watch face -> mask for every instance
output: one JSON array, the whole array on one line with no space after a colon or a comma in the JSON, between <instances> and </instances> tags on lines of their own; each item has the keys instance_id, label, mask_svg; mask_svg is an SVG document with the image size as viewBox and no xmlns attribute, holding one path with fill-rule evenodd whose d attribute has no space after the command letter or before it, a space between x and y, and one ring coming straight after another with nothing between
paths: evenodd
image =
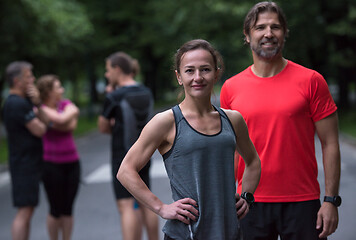
<instances>
[{"instance_id":1,"label":"watch face","mask_svg":"<svg viewBox=\"0 0 356 240\"><path fill-rule=\"evenodd\" d=\"M334 199L333 199L336 206L340 206L342 201L340 196L335 196Z\"/></svg>"},{"instance_id":2,"label":"watch face","mask_svg":"<svg viewBox=\"0 0 356 240\"><path fill-rule=\"evenodd\" d=\"M253 194L248 192L244 192L242 195L243 198L249 203L253 203L254 202L254 198Z\"/></svg>"},{"instance_id":3,"label":"watch face","mask_svg":"<svg viewBox=\"0 0 356 240\"><path fill-rule=\"evenodd\" d=\"M325 196L324 199L325 202L329 202L333 204L337 207L339 207L341 205L342 201L341 197L337 195L332 197L330 196Z\"/></svg>"}]
</instances>

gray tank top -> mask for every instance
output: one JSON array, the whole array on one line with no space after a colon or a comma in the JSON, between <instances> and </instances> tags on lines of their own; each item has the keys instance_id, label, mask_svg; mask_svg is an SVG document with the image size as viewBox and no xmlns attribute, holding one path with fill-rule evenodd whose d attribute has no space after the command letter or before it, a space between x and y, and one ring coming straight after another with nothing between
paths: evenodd
<instances>
[{"instance_id":1,"label":"gray tank top","mask_svg":"<svg viewBox=\"0 0 356 240\"><path fill-rule=\"evenodd\" d=\"M177 220L167 220L162 232L174 239L225 240L234 240L239 239L239 225L235 205L235 196L236 188L234 174L234 154L236 147L236 137L232 125L225 113L219 108L214 108L219 112L221 121L221 130L217 134L211 135L202 134L191 127L184 117L178 105L172 108L175 117L176 133L175 139L172 147L163 157L165 166L170 182L172 193L172 197L174 201L185 198L191 198L197 201L199 214L197 221L191 221L191 225L187 225Z\"/></svg>"}]
</instances>

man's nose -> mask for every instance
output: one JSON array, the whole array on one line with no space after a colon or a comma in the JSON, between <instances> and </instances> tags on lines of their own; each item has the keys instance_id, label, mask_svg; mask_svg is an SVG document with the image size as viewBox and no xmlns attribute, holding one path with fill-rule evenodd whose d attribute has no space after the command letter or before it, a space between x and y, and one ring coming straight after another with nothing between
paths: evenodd
<instances>
[{"instance_id":1,"label":"man's nose","mask_svg":"<svg viewBox=\"0 0 356 240\"><path fill-rule=\"evenodd\" d=\"M267 26L266 31L264 35L266 38L270 38L273 37L272 29L269 27L268 28Z\"/></svg>"}]
</instances>

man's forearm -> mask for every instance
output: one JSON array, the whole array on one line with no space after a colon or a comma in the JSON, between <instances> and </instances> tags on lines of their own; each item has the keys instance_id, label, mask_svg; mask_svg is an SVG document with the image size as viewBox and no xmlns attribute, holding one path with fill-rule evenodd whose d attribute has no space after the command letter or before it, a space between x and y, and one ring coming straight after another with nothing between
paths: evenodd
<instances>
[{"instance_id":1,"label":"man's forearm","mask_svg":"<svg viewBox=\"0 0 356 240\"><path fill-rule=\"evenodd\" d=\"M340 178L341 172L341 164L339 147L338 143L335 143L335 144L323 147L323 162L324 166L325 184L325 195L329 196L333 196L338 195L339 191Z\"/></svg>"},{"instance_id":2,"label":"man's forearm","mask_svg":"<svg viewBox=\"0 0 356 240\"><path fill-rule=\"evenodd\" d=\"M254 160L250 165L246 165L245 170L243 175L242 186L242 192L247 192L254 193L259 183L260 178L261 170L260 160L258 159L256 160Z\"/></svg>"},{"instance_id":3,"label":"man's forearm","mask_svg":"<svg viewBox=\"0 0 356 240\"><path fill-rule=\"evenodd\" d=\"M102 116L99 116L98 121L98 127L100 132L103 133L107 134L111 134L111 126L110 121Z\"/></svg>"}]
</instances>

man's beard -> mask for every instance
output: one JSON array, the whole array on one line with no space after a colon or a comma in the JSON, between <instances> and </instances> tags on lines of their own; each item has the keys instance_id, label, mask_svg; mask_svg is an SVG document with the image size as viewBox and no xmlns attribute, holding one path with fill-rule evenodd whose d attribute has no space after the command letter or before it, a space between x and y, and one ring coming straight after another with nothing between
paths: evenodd
<instances>
[{"instance_id":1,"label":"man's beard","mask_svg":"<svg viewBox=\"0 0 356 240\"><path fill-rule=\"evenodd\" d=\"M267 40L263 39L262 40L258 42L258 45L250 43L250 46L251 50L255 52L257 56L258 56L265 59L269 59L273 58L281 52L283 48L284 44L282 44L282 45L278 43L278 39L275 38ZM266 49L262 48L262 45L265 43L269 43L267 42L277 43L277 45Z\"/></svg>"}]
</instances>

